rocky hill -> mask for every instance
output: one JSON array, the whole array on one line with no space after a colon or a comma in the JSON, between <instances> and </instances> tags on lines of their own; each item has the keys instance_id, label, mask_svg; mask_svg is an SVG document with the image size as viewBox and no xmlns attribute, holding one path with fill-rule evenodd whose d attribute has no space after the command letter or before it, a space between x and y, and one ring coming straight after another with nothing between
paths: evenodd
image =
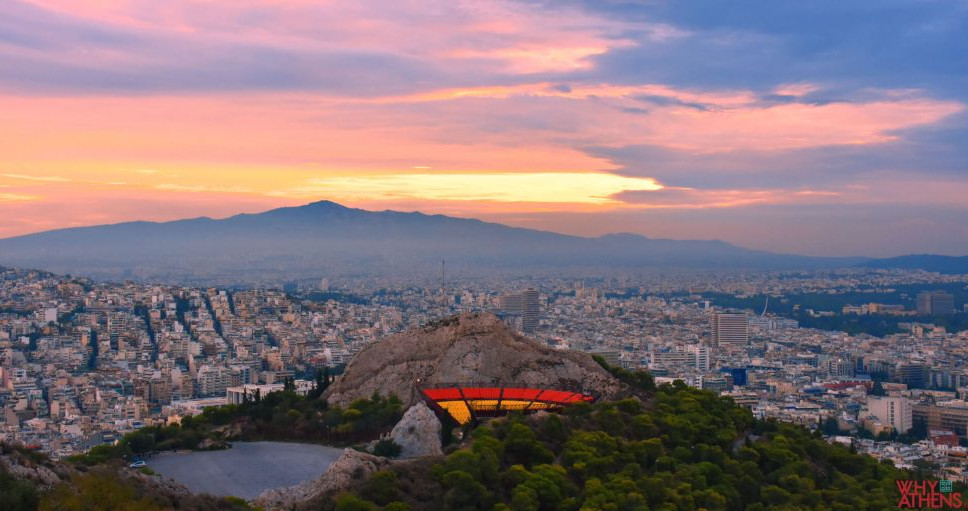
<instances>
[{"instance_id":1,"label":"rocky hill","mask_svg":"<svg viewBox=\"0 0 968 511\"><path fill-rule=\"evenodd\" d=\"M371 396L375 392L385 395L395 394L408 406L420 400L417 386L450 383L570 388L592 392L604 398L612 398L622 392L623 386L588 355L580 352L555 350L515 333L495 315L487 313L455 316L421 328L416 328L388 337L365 348L349 364L344 375L326 390L324 397L332 404L347 405L354 400Z\"/></svg>"}]
</instances>

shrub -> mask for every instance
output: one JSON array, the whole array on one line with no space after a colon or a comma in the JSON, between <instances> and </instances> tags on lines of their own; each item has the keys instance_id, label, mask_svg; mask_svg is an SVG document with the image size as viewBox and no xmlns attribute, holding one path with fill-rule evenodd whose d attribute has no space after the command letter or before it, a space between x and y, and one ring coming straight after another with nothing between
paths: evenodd
<instances>
[{"instance_id":1,"label":"shrub","mask_svg":"<svg viewBox=\"0 0 968 511\"><path fill-rule=\"evenodd\" d=\"M383 438L376 443L373 450L373 454L383 457L390 458L395 458L399 457L402 451L402 447L390 438Z\"/></svg>"}]
</instances>

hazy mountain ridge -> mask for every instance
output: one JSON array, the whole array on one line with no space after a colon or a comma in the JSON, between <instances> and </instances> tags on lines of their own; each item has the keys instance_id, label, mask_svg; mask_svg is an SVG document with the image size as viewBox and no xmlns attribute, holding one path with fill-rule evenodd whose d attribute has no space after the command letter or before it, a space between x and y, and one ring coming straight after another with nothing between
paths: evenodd
<instances>
[{"instance_id":1,"label":"hazy mountain ridge","mask_svg":"<svg viewBox=\"0 0 968 511\"><path fill-rule=\"evenodd\" d=\"M912 254L898 257L871 260L861 264L865 267L880 269L918 269L945 274L968 274L968 256L949 256L929 254Z\"/></svg>"},{"instance_id":2,"label":"hazy mountain ridge","mask_svg":"<svg viewBox=\"0 0 968 511\"><path fill-rule=\"evenodd\" d=\"M441 259L446 259L450 269L478 272L497 270L522 273L535 268L592 268L713 270L718 269L799 269L852 266L866 260L862 258L822 258L780 254L744 249L719 240L681 240L653 239L626 233L588 238L514 227L478 220L410 212L385 211L379 212L348 208L326 200L301 206L280 208L256 214L240 214L220 220L204 217L166 222L134 222L55 230L0 240L0 263L91 276L104 279L128 277L161 278L176 282L199 282L210 276L247 283L271 273L282 278L311 278L323 275L382 274L400 272L436 274Z\"/></svg>"}]
</instances>

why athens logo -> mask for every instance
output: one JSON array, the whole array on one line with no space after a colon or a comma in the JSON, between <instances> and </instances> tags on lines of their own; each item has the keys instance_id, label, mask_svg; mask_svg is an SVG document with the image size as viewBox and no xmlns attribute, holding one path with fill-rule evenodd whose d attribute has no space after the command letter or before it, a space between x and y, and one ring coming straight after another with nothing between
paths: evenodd
<instances>
[{"instance_id":1,"label":"why athens logo","mask_svg":"<svg viewBox=\"0 0 968 511\"><path fill-rule=\"evenodd\" d=\"M897 507L904 509L955 509L964 507L961 493L953 491L952 481L948 480L933 481L927 480L897 480L896 482L900 495Z\"/></svg>"}]
</instances>

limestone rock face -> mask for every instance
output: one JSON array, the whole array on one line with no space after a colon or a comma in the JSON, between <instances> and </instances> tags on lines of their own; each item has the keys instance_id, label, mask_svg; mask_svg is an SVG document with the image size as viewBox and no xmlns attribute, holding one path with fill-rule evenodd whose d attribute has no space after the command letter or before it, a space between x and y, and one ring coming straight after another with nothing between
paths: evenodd
<instances>
[{"instance_id":1,"label":"limestone rock face","mask_svg":"<svg viewBox=\"0 0 968 511\"><path fill-rule=\"evenodd\" d=\"M47 466L24 459L22 456L10 455L0 455L0 472L5 472L18 479L28 479L44 489L49 489L68 477L68 474L59 474ZM56 464L50 463L51 467L57 468Z\"/></svg>"},{"instance_id":2,"label":"limestone rock face","mask_svg":"<svg viewBox=\"0 0 968 511\"><path fill-rule=\"evenodd\" d=\"M390 460L351 449L345 449L343 453L320 477L290 487L270 489L259 495L253 502L257 506L270 510L285 510L294 508L296 505L328 492L334 492L347 487L354 481L366 479L369 475L390 465Z\"/></svg>"},{"instance_id":3,"label":"limestone rock face","mask_svg":"<svg viewBox=\"0 0 968 511\"><path fill-rule=\"evenodd\" d=\"M400 458L408 458L443 455L440 436L442 426L439 420L432 410L424 402L419 402L407 411L390 433L391 438L402 447Z\"/></svg>"},{"instance_id":4,"label":"limestone rock face","mask_svg":"<svg viewBox=\"0 0 968 511\"><path fill-rule=\"evenodd\" d=\"M622 385L603 369L588 354L553 349L515 333L494 314L466 314L443 320L422 328L416 328L385 338L366 347L350 362L343 376L328 388L324 396L330 403L345 406L359 398L368 398L375 392L385 395L395 394L408 406L420 401L418 388L423 385L444 384L511 385L582 390L595 393L604 398L612 398L622 391Z\"/></svg>"}]
</instances>

